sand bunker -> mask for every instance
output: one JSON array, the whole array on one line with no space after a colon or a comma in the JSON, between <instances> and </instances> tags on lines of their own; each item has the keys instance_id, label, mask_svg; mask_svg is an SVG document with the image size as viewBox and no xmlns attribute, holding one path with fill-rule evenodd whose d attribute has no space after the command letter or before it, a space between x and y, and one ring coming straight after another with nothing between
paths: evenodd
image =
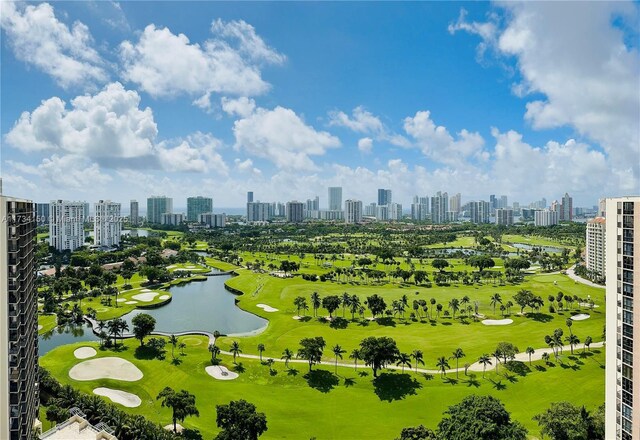
<instances>
[{"instance_id":1,"label":"sand bunker","mask_svg":"<svg viewBox=\"0 0 640 440\"><path fill-rule=\"evenodd\" d=\"M177 433L181 433L183 430L184 429L183 426L178 423L176 423L176 429ZM168 424L170 425L165 425L163 428L166 430L170 431L174 431L174 425L172 424Z\"/></svg>"},{"instance_id":2,"label":"sand bunker","mask_svg":"<svg viewBox=\"0 0 640 440\"><path fill-rule=\"evenodd\" d=\"M117 302L125 302L128 300L125 298L119 298L118 297Z\"/></svg>"},{"instance_id":3,"label":"sand bunker","mask_svg":"<svg viewBox=\"0 0 640 440\"><path fill-rule=\"evenodd\" d=\"M143 288L142 290L141 288L141 292L151 292L153 291L147 288Z\"/></svg>"},{"instance_id":4,"label":"sand bunker","mask_svg":"<svg viewBox=\"0 0 640 440\"><path fill-rule=\"evenodd\" d=\"M204 369L208 374L216 379L221 380L233 380L237 378L238 374L234 372L228 370L226 367L217 365L219 366L209 366Z\"/></svg>"},{"instance_id":5,"label":"sand bunker","mask_svg":"<svg viewBox=\"0 0 640 440\"><path fill-rule=\"evenodd\" d=\"M161 295L159 298L159 300L165 300L170 298L170 295Z\"/></svg>"},{"instance_id":6,"label":"sand bunker","mask_svg":"<svg viewBox=\"0 0 640 440\"><path fill-rule=\"evenodd\" d=\"M276 312L280 310L265 304L258 304L255 306L262 309L266 312Z\"/></svg>"},{"instance_id":7,"label":"sand bunker","mask_svg":"<svg viewBox=\"0 0 640 440\"><path fill-rule=\"evenodd\" d=\"M303 318L304 317L297 315L296 315L292 317L294 318L292 319L299 320Z\"/></svg>"},{"instance_id":8,"label":"sand bunker","mask_svg":"<svg viewBox=\"0 0 640 440\"><path fill-rule=\"evenodd\" d=\"M40 330L44 327L42 325L38 325L38 330Z\"/></svg>"},{"instance_id":9,"label":"sand bunker","mask_svg":"<svg viewBox=\"0 0 640 440\"><path fill-rule=\"evenodd\" d=\"M74 356L78 359L85 359L89 358L94 357L97 353L95 349L91 347L80 347L74 351Z\"/></svg>"},{"instance_id":10,"label":"sand bunker","mask_svg":"<svg viewBox=\"0 0 640 440\"><path fill-rule=\"evenodd\" d=\"M157 292L153 292L150 291L146 292L135 295L132 296L132 299L140 301L147 302L153 301L154 298L159 295Z\"/></svg>"},{"instance_id":11,"label":"sand bunker","mask_svg":"<svg viewBox=\"0 0 640 440\"><path fill-rule=\"evenodd\" d=\"M588 314L578 314L571 317L572 320L577 321L585 320L590 318L590 315Z\"/></svg>"},{"instance_id":12,"label":"sand bunker","mask_svg":"<svg viewBox=\"0 0 640 440\"><path fill-rule=\"evenodd\" d=\"M513 323L513 319L507 319L495 320L487 319L482 321L481 320L482 324L492 326L508 325Z\"/></svg>"},{"instance_id":13,"label":"sand bunker","mask_svg":"<svg viewBox=\"0 0 640 440\"><path fill-rule=\"evenodd\" d=\"M137 407L141 405L141 399L137 395L120 390L111 389L111 388L100 387L93 390L93 393L97 395L103 396L109 398L113 402L130 408Z\"/></svg>"},{"instance_id":14,"label":"sand bunker","mask_svg":"<svg viewBox=\"0 0 640 440\"><path fill-rule=\"evenodd\" d=\"M130 305L137 304L138 301L126 301L125 304Z\"/></svg>"},{"instance_id":15,"label":"sand bunker","mask_svg":"<svg viewBox=\"0 0 640 440\"><path fill-rule=\"evenodd\" d=\"M588 303L584 302L580 302L579 304L581 307L590 308L596 308L600 307L599 305L595 304L592 305Z\"/></svg>"},{"instance_id":16,"label":"sand bunker","mask_svg":"<svg viewBox=\"0 0 640 440\"><path fill-rule=\"evenodd\" d=\"M80 381L88 381L102 379L110 379L126 381L136 381L142 378L143 374L134 364L127 360L117 357L104 357L102 358L92 359L80 363L71 368L69 372L69 378Z\"/></svg>"}]
</instances>

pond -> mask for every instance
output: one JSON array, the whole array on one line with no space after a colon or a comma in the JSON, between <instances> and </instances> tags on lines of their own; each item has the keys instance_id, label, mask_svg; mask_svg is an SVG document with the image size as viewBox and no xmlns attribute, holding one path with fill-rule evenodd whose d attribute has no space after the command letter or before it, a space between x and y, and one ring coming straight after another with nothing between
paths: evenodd
<instances>
[{"instance_id":1,"label":"pond","mask_svg":"<svg viewBox=\"0 0 640 440\"><path fill-rule=\"evenodd\" d=\"M268 321L245 311L236 306L235 302L236 296L224 289L224 283L231 275L209 276L206 281L189 283L181 286L173 286L169 290L172 295L172 301L164 306L153 309L137 309L123 316L132 330L131 319L139 313L146 313L156 318L156 330L173 333L197 330L212 332L217 331L223 334L248 334L260 332L267 326ZM98 340L89 327L84 325L55 329L49 334L40 336L39 354L43 355L52 349L58 346L81 341Z\"/></svg>"},{"instance_id":2,"label":"pond","mask_svg":"<svg viewBox=\"0 0 640 440\"><path fill-rule=\"evenodd\" d=\"M540 249L544 252L551 253L561 253L563 252L563 248L556 247L550 246L535 246L527 244L521 243L510 243L508 244L516 248L526 250L532 250L534 247Z\"/></svg>"}]
</instances>

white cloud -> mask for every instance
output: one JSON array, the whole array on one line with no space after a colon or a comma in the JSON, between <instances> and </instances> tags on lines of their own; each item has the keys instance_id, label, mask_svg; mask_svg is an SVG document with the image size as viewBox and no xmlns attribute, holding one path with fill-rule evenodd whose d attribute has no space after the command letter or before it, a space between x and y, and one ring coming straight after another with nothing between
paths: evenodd
<instances>
[{"instance_id":1,"label":"white cloud","mask_svg":"<svg viewBox=\"0 0 640 440\"><path fill-rule=\"evenodd\" d=\"M537 96L527 103L525 117L537 130L571 125L579 134L589 138L602 146L609 157L612 175L624 175L627 180L620 185L636 190L640 187L640 85L638 78L640 71L640 57L637 47L625 45L625 38L637 39L638 5L632 2L593 2L587 7L580 3L568 2L514 2L500 4L504 14L504 25L495 31L480 31L496 21L490 18L489 23L469 23L463 14L455 27L482 36L481 44L491 46L499 55L515 57L521 78L512 89L517 96L524 97L532 93ZM566 148L576 149L578 145L570 145Z\"/></svg>"},{"instance_id":2,"label":"white cloud","mask_svg":"<svg viewBox=\"0 0 640 440\"><path fill-rule=\"evenodd\" d=\"M373 140L370 138L366 137L358 140L358 148L361 152L365 153L369 153L372 151L373 145Z\"/></svg>"},{"instance_id":3,"label":"white cloud","mask_svg":"<svg viewBox=\"0 0 640 440\"><path fill-rule=\"evenodd\" d=\"M216 150L221 147L221 142L211 135L198 132L189 136L185 140L180 140L178 145L174 147L169 147L169 142L162 142L158 145L157 152L158 159L163 169L167 171L186 172L203 172L213 171L220 175L225 176L228 174L228 167L220 154Z\"/></svg>"},{"instance_id":4,"label":"white cloud","mask_svg":"<svg viewBox=\"0 0 640 440\"><path fill-rule=\"evenodd\" d=\"M411 147L410 142L402 135L391 133L378 117L368 111L363 106L359 106L353 109L351 117L342 111L333 111L329 112L329 126L339 126L347 128L357 133L367 134L374 137L378 140L388 142L395 146L402 147Z\"/></svg>"},{"instance_id":5,"label":"white cloud","mask_svg":"<svg viewBox=\"0 0 640 440\"><path fill-rule=\"evenodd\" d=\"M230 115L235 115L243 117L248 117L255 109L256 105L254 100L246 97L242 97L235 99L225 97L221 97L221 104L223 111Z\"/></svg>"},{"instance_id":6,"label":"white cloud","mask_svg":"<svg viewBox=\"0 0 640 440\"><path fill-rule=\"evenodd\" d=\"M125 41L120 45L120 54L123 65L123 78L139 85L141 89L155 97L172 97L183 94L196 97L195 104L207 109L210 104L210 93L217 93L248 96L260 95L269 89L269 84L262 79L259 64L280 64L285 60L284 56L267 46L255 32L253 27L242 21L234 21L227 23L217 20L212 25L213 38L206 40L203 44L191 43L188 37L183 34L174 35L168 28L157 28L152 24L147 26L137 42Z\"/></svg>"},{"instance_id":7,"label":"white cloud","mask_svg":"<svg viewBox=\"0 0 640 440\"><path fill-rule=\"evenodd\" d=\"M455 165L460 163L473 157L481 156L483 152L484 140L480 134L476 132L470 132L464 129L459 132L455 140L446 127L436 125L430 116L430 111L419 111L412 117L405 117L404 128L407 133L414 138L417 144L426 156L438 162Z\"/></svg>"},{"instance_id":8,"label":"white cloud","mask_svg":"<svg viewBox=\"0 0 640 440\"><path fill-rule=\"evenodd\" d=\"M120 83L112 83L95 95L79 96L71 100L71 107L67 108L66 103L56 96L45 101L31 113L24 112L5 138L8 144L25 152L49 150L82 155L94 158L130 158L151 155L153 147L153 141L157 134L157 128L150 108L139 109L140 97L135 91L126 90Z\"/></svg>"},{"instance_id":9,"label":"white cloud","mask_svg":"<svg viewBox=\"0 0 640 440\"><path fill-rule=\"evenodd\" d=\"M36 5L26 5L22 3L2 1L0 5L0 24L17 59L33 65L52 77L61 86L65 88L76 85L84 86L104 82L108 79L104 62L93 46L93 39L87 26L79 21L74 22L71 28L57 19L52 6L46 2Z\"/></svg>"},{"instance_id":10,"label":"white cloud","mask_svg":"<svg viewBox=\"0 0 640 440\"><path fill-rule=\"evenodd\" d=\"M271 111L260 107L247 117L234 122L235 148L244 150L252 155L270 160L279 168L289 168L301 170L310 170L316 168L310 157L323 155L328 149L339 147L341 144L338 138L324 131L317 131L312 127L308 125L292 110L278 106Z\"/></svg>"},{"instance_id":11,"label":"white cloud","mask_svg":"<svg viewBox=\"0 0 640 440\"><path fill-rule=\"evenodd\" d=\"M261 175L261 170L255 167L253 162L250 158L243 161L239 159L234 160L236 170L242 173L251 173L257 176Z\"/></svg>"}]
</instances>

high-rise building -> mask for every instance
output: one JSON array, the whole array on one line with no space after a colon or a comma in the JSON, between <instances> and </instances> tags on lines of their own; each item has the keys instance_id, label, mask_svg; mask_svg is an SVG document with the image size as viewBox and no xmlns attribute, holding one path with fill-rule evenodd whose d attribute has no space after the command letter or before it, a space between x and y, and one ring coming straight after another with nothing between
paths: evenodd
<instances>
[{"instance_id":1,"label":"high-rise building","mask_svg":"<svg viewBox=\"0 0 640 440\"><path fill-rule=\"evenodd\" d=\"M308 218L318 218L320 209L319 202L319 196L317 196L313 199L307 199L305 206L305 217Z\"/></svg>"},{"instance_id":2,"label":"high-rise building","mask_svg":"<svg viewBox=\"0 0 640 440\"><path fill-rule=\"evenodd\" d=\"M389 219L389 206L387 205L377 205L376 208L376 214L375 216L377 221L388 221Z\"/></svg>"},{"instance_id":3,"label":"high-rise building","mask_svg":"<svg viewBox=\"0 0 640 440\"><path fill-rule=\"evenodd\" d=\"M226 214L223 213L221 214L205 213L199 215L199 222L206 225L211 228L226 227Z\"/></svg>"},{"instance_id":4,"label":"high-rise building","mask_svg":"<svg viewBox=\"0 0 640 440\"><path fill-rule=\"evenodd\" d=\"M562 199L560 207L560 211L559 220L562 221L573 221L573 209L572 198L566 192Z\"/></svg>"},{"instance_id":5,"label":"high-rise building","mask_svg":"<svg viewBox=\"0 0 640 440\"><path fill-rule=\"evenodd\" d=\"M365 206L364 207L363 216L374 217L376 217L377 211L377 207L378 205L374 202L373 202Z\"/></svg>"},{"instance_id":6,"label":"high-rise building","mask_svg":"<svg viewBox=\"0 0 640 440\"><path fill-rule=\"evenodd\" d=\"M0 240L0 297L0 388L4 391L0 392L0 438L10 440L31 440L38 421L38 349L36 267L35 252L36 222L35 207L32 202L4 196L0 196ZM84 215L83 205L79 203L80 209L80 217Z\"/></svg>"},{"instance_id":7,"label":"high-rise building","mask_svg":"<svg viewBox=\"0 0 640 440\"><path fill-rule=\"evenodd\" d=\"M427 220L428 216L429 208L428 197L422 197L414 196L412 205L411 206L411 216L412 220L419 221L423 221Z\"/></svg>"},{"instance_id":8,"label":"high-rise building","mask_svg":"<svg viewBox=\"0 0 640 440\"><path fill-rule=\"evenodd\" d=\"M389 213L389 220L394 221L398 221L402 220L403 216L402 208L402 204L396 203L391 203L388 205Z\"/></svg>"},{"instance_id":9,"label":"high-rise building","mask_svg":"<svg viewBox=\"0 0 640 440\"><path fill-rule=\"evenodd\" d=\"M491 207L490 203L485 201L474 201L470 203L470 221L475 224L480 224L489 223L489 219L490 215Z\"/></svg>"},{"instance_id":10,"label":"high-rise building","mask_svg":"<svg viewBox=\"0 0 640 440\"><path fill-rule=\"evenodd\" d=\"M607 198L606 207L606 345L605 402L605 438L620 440L640 440L640 370L638 363L640 355L640 197Z\"/></svg>"},{"instance_id":11,"label":"high-rise building","mask_svg":"<svg viewBox=\"0 0 640 440\"><path fill-rule=\"evenodd\" d=\"M94 245L111 248L120 244L120 239L122 227L120 211L121 207L120 203L114 203L109 200L101 200L94 205L95 214L94 219Z\"/></svg>"},{"instance_id":12,"label":"high-rise building","mask_svg":"<svg viewBox=\"0 0 640 440\"><path fill-rule=\"evenodd\" d=\"M342 210L342 187L328 187L328 210Z\"/></svg>"},{"instance_id":13,"label":"high-rise building","mask_svg":"<svg viewBox=\"0 0 640 440\"><path fill-rule=\"evenodd\" d=\"M130 203L130 210L129 223L133 226L135 226L139 224L139 205L137 200L131 200Z\"/></svg>"},{"instance_id":14,"label":"high-rise building","mask_svg":"<svg viewBox=\"0 0 640 440\"><path fill-rule=\"evenodd\" d=\"M378 189L378 203L377 203L379 206L388 205L393 202L392 201L392 191L389 189Z\"/></svg>"},{"instance_id":15,"label":"high-rise building","mask_svg":"<svg viewBox=\"0 0 640 440\"><path fill-rule=\"evenodd\" d=\"M48 203L36 203L36 217L37 217L36 221L38 226L47 225L49 224L50 208Z\"/></svg>"},{"instance_id":16,"label":"high-rise building","mask_svg":"<svg viewBox=\"0 0 640 440\"><path fill-rule=\"evenodd\" d=\"M345 222L349 224L356 224L362 222L362 218L363 210L362 201L349 199L345 201Z\"/></svg>"},{"instance_id":17,"label":"high-rise building","mask_svg":"<svg viewBox=\"0 0 640 440\"><path fill-rule=\"evenodd\" d=\"M74 202L59 200L55 200L50 203L49 242L50 245L60 251L69 250L73 252L76 249L83 246L85 237L84 230L84 218L85 209L84 202Z\"/></svg>"},{"instance_id":18,"label":"high-rise building","mask_svg":"<svg viewBox=\"0 0 640 440\"><path fill-rule=\"evenodd\" d=\"M442 193L438 191L435 196L431 197L431 219L433 224L441 224L447 222L447 212L449 211L448 204L448 196L447 192Z\"/></svg>"},{"instance_id":19,"label":"high-rise building","mask_svg":"<svg viewBox=\"0 0 640 440\"><path fill-rule=\"evenodd\" d=\"M605 274L605 250L606 222L604 217L597 217L587 222L585 256L586 267L596 279L604 280Z\"/></svg>"},{"instance_id":20,"label":"high-rise building","mask_svg":"<svg viewBox=\"0 0 640 440\"><path fill-rule=\"evenodd\" d=\"M604 198L600 198L602 199L599 199L596 216L601 217L606 217L606 199Z\"/></svg>"},{"instance_id":21,"label":"high-rise building","mask_svg":"<svg viewBox=\"0 0 640 440\"><path fill-rule=\"evenodd\" d=\"M496 210L496 225L502 225L509 226L513 225L513 210L505 208L500 208Z\"/></svg>"},{"instance_id":22,"label":"high-rise building","mask_svg":"<svg viewBox=\"0 0 640 440\"><path fill-rule=\"evenodd\" d=\"M248 193L247 191L247 203L252 203L254 200L254 195L253 191L249 191Z\"/></svg>"},{"instance_id":23,"label":"high-rise building","mask_svg":"<svg viewBox=\"0 0 640 440\"><path fill-rule=\"evenodd\" d=\"M296 201L291 201L286 203L286 218L287 222L294 223L301 223L304 218L304 203Z\"/></svg>"},{"instance_id":24,"label":"high-rise building","mask_svg":"<svg viewBox=\"0 0 640 440\"><path fill-rule=\"evenodd\" d=\"M535 226L552 226L558 224L559 214L557 211L551 210L539 210L534 212L534 217L535 215L534 222Z\"/></svg>"},{"instance_id":25,"label":"high-rise building","mask_svg":"<svg viewBox=\"0 0 640 440\"><path fill-rule=\"evenodd\" d=\"M174 225L172 226L180 225L184 220L184 215L181 213L162 213L160 223L163 225Z\"/></svg>"},{"instance_id":26,"label":"high-rise building","mask_svg":"<svg viewBox=\"0 0 640 440\"><path fill-rule=\"evenodd\" d=\"M498 203L497 209L503 209L508 207L508 197L505 195L501 195L501 196L497 203Z\"/></svg>"},{"instance_id":27,"label":"high-rise building","mask_svg":"<svg viewBox=\"0 0 640 440\"><path fill-rule=\"evenodd\" d=\"M247 203L247 222L251 223L256 222L264 222L272 220L274 213L274 208L272 204L268 203L264 203L257 201L259 202L251 202Z\"/></svg>"},{"instance_id":28,"label":"high-rise building","mask_svg":"<svg viewBox=\"0 0 640 440\"><path fill-rule=\"evenodd\" d=\"M195 197L187 197L187 221L192 222L198 221L198 215L206 213L211 213L213 209L213 203L212 199L206 197L199 196Z\"/></svg>"},{"instance_id":29,"label":"high-rise building","mask_svg":"<svg viewBox=\"0 0 640 440\"><path fill-rule=\"evenodd\" d=\"M449 202L449 211L452 211L458 213L461 211L461 195L462 194L458 193L450 197Z\"/></svg>"},{"instance_id":30,"label":"high-rise building","mask_svg":"<svg viewBox=\"0 0 640 440\"><path fill-rule=\"evenodd\" d=\"M89 221L90 215L90 203L85 201L84 203L83 201L84 213L84 221Z\"/></svg>"},{"instance_id":31,"label":"high-rise building","mask_svg":"<svg viewBox=\"0 0 640 440\"><path fill-rule=\"evenodd\" d=\"M147 199L147 222L154 224L161 224L162 214L167 213L173 213L173 199L165 196L153 196L148 198Z\"/></svg>"},{"instance_id":32,"label":"high-rise building","mask_svg":"<svg viewBox=\"0 0 640 440\"><path fill-rule=\"evenodd\" d=\"M489 198L490 209L493 211L494 210L498 207L497 204L498 203L497 200L496 196L492 194Z\"/></svg>"}]
</instances>

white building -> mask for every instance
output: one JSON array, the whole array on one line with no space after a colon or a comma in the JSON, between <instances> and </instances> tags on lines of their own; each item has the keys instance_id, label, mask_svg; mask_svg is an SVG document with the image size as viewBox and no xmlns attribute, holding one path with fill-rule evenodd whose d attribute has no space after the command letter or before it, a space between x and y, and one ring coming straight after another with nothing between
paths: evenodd
<instances>
[{"instance_id":1,"label":"white building","mask_svg":"<svg viewBox=\"0 0 640 440\"><path fill-rule=\"evenodd\" d=\"M441 224L447 222L447 212L449 211L448 204L449 200L447 192L442 193L438 191L435 196L431 197L431 219L433 224Z\"/></svg>"},{"instance_id":2,"label":"white building","mask_svg":"<svg viewBox=\"0 0 640 440\"><path fill-rule=\"evenodd\" d=\"M451 211L459 213L461 210L462 205L461 204L461 195L462 194L458 193L450 197L449 202L449 211Z\"/></svg>"},{"instance_id":3,"label":"white building","mask_svg":"<svg viewBox=\"0 0 640 440\"><path fill-rule=\"evenodd\" d=\"M304 204L301 202L295 201L291 201L286 203L286 218L287 222L292 223L299 223L303 222L304 218Z\"/></svg>"},{"instance_id":4,"label":"white building","mask_svg":"<svg viewBox=\"0 0 640 440\"><path fill-rule=\"evenodd\" d=\"M640 359L640 197L607 198L606 209L606 338L605 409L605 439L634 440L640 439L640 400L638 390L640 386L640 370L638 359Z\"/></svg>"},{"instance_id":5,"label":"white building","mask_svg":"<svg viewBox=\"0 0 640 440\"><path fill-rule=\"evenodd\" d=\"M164 225L180 225L185 219L183 214L181 213L163 213L161 216L161 224Z\"/></svg>"},{"instance_id":6,"label":"white building","mask_svg":"<svg viewBox=\"0 0 640 440\"><path fill-rule=\"evenodd\" d=\"M344 220L344 211L340 210L320 210L322 211L318 211L320 220Z\"/></svg>"},{"instance_id":7,"label":"white building","mask_svg":"<svg viewBox=\"0 0 640 440\"><path fill-rule=\"evenodd\" d=\"M513 210L506 208L500 208L496 210L496 225L502 225L509 226L513 225Z\"/></svg>"},{"instance_id":8,"label":"white building","mask_svg":"<svg viewBox=\"0 0 640 440\"><path fill-rule=\"evenodd\" d=\"M226 213L218 214L209 213L205 213L199 215L198 221L203 224L211 228L216 228L220 227L222 228L226 226Z\"/></svg>"},{"instance_id":9,"label":"white building","mask_svg":"<svg viewBox=\"0 0 640 440\"><path fill-rule=\"evenodd\" d=\"M264 203L257 201L259 202L247 202L247 222L251 223L256 222L264 222L272 220L274 213L274 206L270 203Z\"/></svg>"},{"instance_id":10,"label":"white building","mask_svg":"<svg viewBox=\"0 0 640 440\"><path fill-rule=\"evenodd\" d=\"M586 267L595 277L597 279L604 279L605 275L605 252L606 222L605 218L601 217L596 217L598 218L591 219L587 222L586 237L585 259Z\"/></svg>"},{"instance_id":11,"label":"white building","mask_svg":"<svg viewBox=\"0 0 640 440\"><path fill-rule=\"evenodd\" d=\"M413 201L411 205L411 216L412 220L419 221L426 221L428 217L429 209L429 197L422 197L414 196Z\"/></svg>"},{"instance_id":12,"label":"white building","mask_svg":"<svg viewBox=\"0 0 640 440\"><path fill-rule=\"evenodd\" d=\"M474 201L469 203L470 213L470 221L475 224L480 224L489 223L489 220L491 208L491 203L484 201Z\"/></svg>"},{"instance_id":13,"label":"white building","mask_svg":"<svg viewBox=\"0 0 640 440\"><path fill-rule=\"evenodd\" d=\"M68 250L72 251L84 245L85 233L84 235L85 207L84 202L76 202L59 200L55 200L50 202L49 237L49 241L50 245L60 251Z\"/></svg>"},{"instance_id":14,"label":"white building","mask_svg":"<svg viewBox=\"0 0 640 440\"><path fill-rule=\"evenodd\" d=\"M559 212L554 210L540 210L535 212L535 217L534 222L535 226L550 226L558 224L559 216Z\"/></svg>"},{"instance_id":15,"label":"white building","mask_svg":"<svg viewBox=\"0 0 640 440\"><path fill-rule=\"evenodd\" d=\"M94 222L94 245L98 246L111 248L120 244L120 239L122 227L120 211L122 206L118 203L114 203L109 200L101 200L94 204L95 215Z\"/></svg>"},{"instance_id":16,"label":"white building","mask_svg":"<svg viewBox=\"0 0 640 440\"><path fill-rule=\"evenodd\" d=\"M345 222L351 224L362 223L363 211L362 201L349 199L345 201Z\"/></svg>"},{"instance_id":17,"label":"white building","mask_svg":"<svg viewBox=\"0 0 640 440\"><path fill-rule=\"evenodd\" d=\"M402 209L402 204L398 203L390 203L389 206L389 220L394 221L398 221L402 220L403 216Z\"/></svg>"}]
</instances>

